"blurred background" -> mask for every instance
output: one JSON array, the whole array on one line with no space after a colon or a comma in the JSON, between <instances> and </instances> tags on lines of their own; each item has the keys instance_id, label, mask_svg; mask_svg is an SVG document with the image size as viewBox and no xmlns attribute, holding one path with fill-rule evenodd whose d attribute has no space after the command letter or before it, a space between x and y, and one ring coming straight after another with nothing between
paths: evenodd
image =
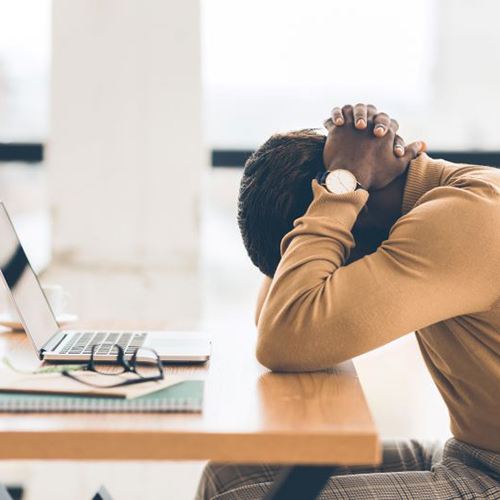
<instances>
[{"instance_id":1,"label":"blurred background","mask_svg":"<svg viewBox=\"0 0 500 500\"><path fill-rule=\"evenodd\" d=\"M45 283L61 283L71 295L69 311L88 321L118 319L139 324L229 329L236 335L255 335L252 312L261 276L247 259L236 225L236 201L242 165L249 153L274 132L306 127L320 127L334 105L369 101L398 119L406 142L423 138L436 156L462 161L499 165L500 61L499 3L492 0L476 3L463 0L380 1L292 0L147 0L0 0L0 198L10 211L32 261ZM448 434L448 415L425 369L411 334L355 361L382 436L445 439ZM51 499L87 498L104 479L115 498L191 498L203 464L147 463L68 463L0 462L0 482L24 482L29 500L44 490ZM0 309L4 310L6 298L0 290Z\"/></svg>"}]
</instances>

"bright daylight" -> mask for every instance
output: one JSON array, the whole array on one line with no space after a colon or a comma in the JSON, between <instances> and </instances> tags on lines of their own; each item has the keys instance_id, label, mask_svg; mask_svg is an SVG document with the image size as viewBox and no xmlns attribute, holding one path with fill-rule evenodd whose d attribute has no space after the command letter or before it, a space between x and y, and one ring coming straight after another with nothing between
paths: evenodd
<instances>
[{"instance_id":1,"label":"bright daylight","mask_svg":"<svg viewBox=\"0 0 500 500\"><path fill-rule=\"evenodd\" d=\"M0 0L0 500L399 500L500 499L500 57L499 2L354 0Z\"/></svg>"}]
</instances>

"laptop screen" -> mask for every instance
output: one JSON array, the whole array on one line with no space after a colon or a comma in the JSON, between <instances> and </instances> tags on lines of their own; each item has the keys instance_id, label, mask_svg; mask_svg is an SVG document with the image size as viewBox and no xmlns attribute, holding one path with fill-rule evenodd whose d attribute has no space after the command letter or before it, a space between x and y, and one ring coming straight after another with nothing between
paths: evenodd
<instances>
[{"instance_id":1,"label":"laptop screen","mask_svg":"<svg viewBox=\"0 0 500 500\"><path fill-rule=\"evenodd\" d=\"M19 314L20 319L27 333L39 352L45 343L58 331L59 327L41 287L37 277L30 264L22 247L13 225L3 203L0 203L0 265L1 273L11 293Z\"/></svg>"}]
</instances>

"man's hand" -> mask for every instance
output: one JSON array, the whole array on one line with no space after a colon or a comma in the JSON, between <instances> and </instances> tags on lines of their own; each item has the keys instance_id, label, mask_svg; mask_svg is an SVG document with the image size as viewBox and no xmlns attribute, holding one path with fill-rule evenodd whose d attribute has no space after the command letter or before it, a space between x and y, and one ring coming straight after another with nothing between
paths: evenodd
<instances>
[{"instance_id":1,"label":"man's hand","mask_svg":"<svg viewBox=\"0 0 500 500\"><path fill-rule=\"evenodd\" d=\"M324 166L328 171L341 168L351 171L356 177L361 185L368 190L378 190L388 185L405 171L410 161L425 149L425 143L418 141L406 146L403 139L397 135L398 123L385 113L378 113L376 108L372 105L357 104L354 108L350 105L332 109L332 116L325 123L328 133L323 153Z\"/></svg>"}]
</instances>

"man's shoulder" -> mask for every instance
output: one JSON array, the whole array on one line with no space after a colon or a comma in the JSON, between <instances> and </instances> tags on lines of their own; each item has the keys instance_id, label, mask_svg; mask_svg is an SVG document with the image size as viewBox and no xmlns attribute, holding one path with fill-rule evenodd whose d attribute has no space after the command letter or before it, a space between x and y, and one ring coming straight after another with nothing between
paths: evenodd
<instances>
[{"instance_id":1,"label":"man's shoulder","mask_svg":"<svg viewBox=\"0 0 500 500\"><path fill-rule=\"evenodd\" d=\"M442 176L440 185L453 187L461 189L471 189L479 192L484 191L485 196L493 196L494 198L500 194L500 169L494 167L469 164L460 164L449 162L445 160L433 159L429 158L430 162L440 164L442 168Z\"/></svg>"},{"instance_id":2,"label":"man's shoulder","mask_svg":"<svg viewBox=\"0 0 500 500\"><path fill-rule=\"evenodd\" d=\"M470 202L475 206L473 212L483 209L492 210L500 215L500 169L492 167L468 164L459 164L440 159L435 159L425 156L425 172L439 172L438 181L426 191L421 194L414 207L418 206L427 201L435 200L437 198L447 200L448 211L462 207L467 210L471 210Z\"/></svg>"},{"instance_id":3,"label":"man's shoulder","mask_svg":"<svg viewBox=\"0 0 500 500\"><path fill-rule=\"evenodd\" d=\"M455 199L467 198L468 194L480 197L489 202L494 201L498 202L500 190L500 170L490 167L476 165L458 164L444 160L430 158L427 154L422 154L412 161L408 169L406 184L403 198L402 213L404 214L436 196L445 196L451 200Z\"/></svg>"},{"instance_id":4,"label":"man's shoulder","mask_svg":"<svg viewBox=\"0 0 500 500\"><path fill-rule=\"evenodd\" d=\"M466 239L473 241L486 240L500 244L500 170L492 167L453 163L443 160L430 158L426 155L418 164L412 164L414 184L427 189L421 189L403 220L415 222L415 227L421 227L428 235L432 234L434 238L445 239L452 234L455 240L458 236L462 242Z\"/></svg>"},{"instance_id":5,"label":"man's shoulder","mask_svg":"<svg viewBox=\"0 0 500 500\"><path fill-rule=\"evenodd\" d=\"M432 255L432 261L440 264L443 273L457 265L470 265L488 262L487 268L497 281L500 277L500 255L497 250L500 245L500 179L495 169L471 165L459 165L439 160L430 160L424 171L434 177L433 182L424 193L420 192L416 202L396 223L391 230L390 239L410 244L412 249L407 254L418 253L418 247L425 253ZM438 167L435 171L432 166Z\"/></svg>"}]
</instances>

